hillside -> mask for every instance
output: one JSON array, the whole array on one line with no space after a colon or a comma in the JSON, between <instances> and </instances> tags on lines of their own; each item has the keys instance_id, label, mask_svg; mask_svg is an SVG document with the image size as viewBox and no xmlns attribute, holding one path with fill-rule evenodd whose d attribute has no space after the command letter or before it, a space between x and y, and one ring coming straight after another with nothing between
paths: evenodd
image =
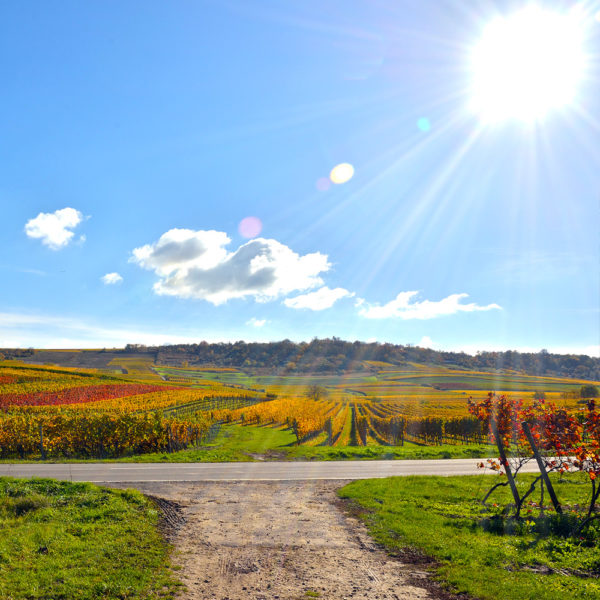
<instances>
[{"instance_id":1,"label":"hillside","mask_svg":"<svg viewBox=\"0 0 600 600\"><path fill-rule=\"evenodd\" d=\"M377 370L379 363L401 367L410 364L419 364L429 367L445 367L462 370L516 372L532 375L565 377L598 381L600 377L600 359L584 355L566 355L550 353L544 350L537 353L522 353L514 351L496 352L480 352L473 356L465 353L445 352L407 345L354 342L333 338L297 343L287 340L265 343L206 343L179 345L149 346L130 344L123 349L58 351L44 350L0 349L0 358L17 358L31 364L49 364L85 368L107 368L111 362L139 360L165 366L186 366L207 365L238 368L259 374L276 374L280 375L313 373L330 374Z\"/></svg>"}]
</instances>

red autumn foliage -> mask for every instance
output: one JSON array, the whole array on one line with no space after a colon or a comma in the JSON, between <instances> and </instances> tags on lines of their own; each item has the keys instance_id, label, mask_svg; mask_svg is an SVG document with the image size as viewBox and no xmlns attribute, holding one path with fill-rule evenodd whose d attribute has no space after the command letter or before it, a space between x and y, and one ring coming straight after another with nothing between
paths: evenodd
<instances>
[{"instance_id":1,"label":"red autumn foliage","mask_svg":"<svg viewBox=\"0 0 600 600\"><path fill-rule=\"evenodd\" d=\"M179 388L146 384L103 384L69 388L59 391L44 391L28 393L8 393L0 395L0 410L6 410L12 406L66 405L70 404L85 403L155 392Z\"/></svg>"},{"instance_id":2,"label":"red autumn foliage","mask_svg":"<svg viewBox=\"0 0 600 600\"><path fill-rule=\"evenodd\" d=\"M511 452L516 463L515 475L523 464L531 457L526 436L520 423L527 422L537 447L542 455L547 471L557 471L561 473L572 471L579 471L588 474L592 487L592 492L586 522L600 516L594 513L600 494L600 416L593 399L588 401L586 411L579 414L573 414L541 399L529 407L523 407L522 401L509 400L506 396L498 397L491 393L481 402L468 401L468 411L487 424L491 439L494 439L492 423L494 419L503 444L507 452ZM505 466L501 460L489 461L491 468L502 473Z\"/></svg>"}]
</instances>

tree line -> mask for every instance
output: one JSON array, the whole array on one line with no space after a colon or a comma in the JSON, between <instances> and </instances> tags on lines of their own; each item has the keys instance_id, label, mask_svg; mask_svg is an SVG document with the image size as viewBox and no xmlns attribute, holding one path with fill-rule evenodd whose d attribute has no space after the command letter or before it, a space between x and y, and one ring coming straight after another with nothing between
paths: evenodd
<instances>
[{"instance_id":1,"label":"tree line","mask_svg":"<svg viewBox=\"0 0 600 600\"><path fill-rule=\"evenodd\" d=\"M233 367L252 371L278 374L305 373L337 374L349 371L364 370L364 361L379 361L401 366L410 362L468 370L497 371L516 371L532 375L557 376L600 381L600 359L586 355L556 354L543 350L536 353L524 353L515 351L483 352L472 355L461 352L440 351L416 346L385 343L350 342L334 337L297 343L287 340L265 343L248 342L182 344L155 346L128 344L125 349L109 351L113 354L149 356L156 364L181 366L185 361L189 366L200 365L212 365L216 367ZM21 358L33 355L33 349L0 349L0 359Z\"/></svg>"},{"instance_id":2,"label":"tree line","mask_svg":"<svg viewBox=\"0 0 600 600\"><path fill-rule=\"evenodd\" d=\"M281 374L296 373L339 373L364 369L364 361L378 361L400 366L410 362L469 370L500 371L516 371L533 375L558 376L600 381L600 359L584 355L565 355L551 353L545 350L535 353L525 353L514 351L492 352L479 352L475 355L458 352L439 351L416 346L381 343L350 342L334 337L298 343L287 340L265 343L248 343L241 341L233 343L211 343L185 344L150 347L129 344L123 352L142 352L152 354L157 364L179 364L187 360L190 366L197 364L239 368Z\"/></svg>"}]
</instances>

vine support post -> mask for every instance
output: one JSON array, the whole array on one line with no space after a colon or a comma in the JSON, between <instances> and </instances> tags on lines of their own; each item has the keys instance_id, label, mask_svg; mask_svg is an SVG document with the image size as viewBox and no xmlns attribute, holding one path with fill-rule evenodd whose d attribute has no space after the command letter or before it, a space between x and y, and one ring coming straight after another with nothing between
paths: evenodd
<instances>
[{"instance_id":1,"label":"vine support post","mask_svg":"<svg viewBox=\"0 0 600 600\"><path fill-rule=\"evenodd\" d=\"M512 472L510 465L507 459L504 447L497 425L496 420L492 417L490 420L490 424L496 443L499 452L502 465L504 467L514 500L517 512L519 511L521 502L520 498Z\"/></svg>"},{"instance_id":2,"label":"vine support post","mask_svg":"<svg viewBox=\"0 0 600 600\"><path fill-rule=\"evenodd\" d=\"M328 445L331 446L333 445L333 437L332 426L332 422L331 418L328 418L326 424L326 428L328 439Z\"/></svg>"},{"instance_id":3,"label":"vine support post","mask_svg":"<svg viewBox=\"0 0 600 600\"><path fill-rule=\"evenodd\" d=\"M39 427L40 448L40 450L42 459L45 460L46 458L46 452L44 446L43 430L43 426L40 422Z\"/></svg>"},{"instance_id":4,"label":"vine support post","mask_svg":"<svg viewBox=\"0 0 600 600\"><path fill-rule=\"evenodd\" d=\"M522 422L522 428L530 445L539 468L543 483L545 483L547 489L553 505L557 513L562 514L562 509L550 480L543 461L532 434L528 422Z\"/></svg>"}]
</instances>

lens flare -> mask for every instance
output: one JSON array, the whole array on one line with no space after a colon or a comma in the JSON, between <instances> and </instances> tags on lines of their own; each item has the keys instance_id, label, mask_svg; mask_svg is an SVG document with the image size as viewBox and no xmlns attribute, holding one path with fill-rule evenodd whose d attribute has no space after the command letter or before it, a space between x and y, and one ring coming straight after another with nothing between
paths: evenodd
<instances>
[{"instance_id":1,"label":"lens flare","mask_svg":"<svg viewBox=\"0 0 600 600\"><path fill-rule=\"evenodd\" d=\"M260 219L254 216L250 216L245 218L240 222L238 226L238 230L241 236L248 239L256 237L261 233L263 225Z\"/></svg>"},{"instance_id":2,"label":"lens flare","mask_svg":"<svg viewBox=\"0 0 600 600\"><path fill-rule=\"evenodd\" d=\"M331 186L331 182L329 178L325 177L320 177L316 182L316 186L317 190L322 191L327 191Z\"/></svg>"},{"instance_id":3,"label":"lens flare","mask_svg":"<svg viewBox=\"0 0 600 600\"><path fill-rule=\"evenodd\" d=\"M431 123L429 119L425 117L421 117L417 122L417 126L420 131L426 133L430 131L431 127Z\"/></svg>"},{"instance_id":4,"label":"lens flare","mask_svg":"<svg viewBox=\"0 0 600 600\"><path fill-rule=\"evenodd\" d=\"M331 170L329 178L335 184L343 184L349 181L353 177L354 173L354 168L351 164L347 163L342 163L337 165Z\"/></svg>"}]
</instances>

